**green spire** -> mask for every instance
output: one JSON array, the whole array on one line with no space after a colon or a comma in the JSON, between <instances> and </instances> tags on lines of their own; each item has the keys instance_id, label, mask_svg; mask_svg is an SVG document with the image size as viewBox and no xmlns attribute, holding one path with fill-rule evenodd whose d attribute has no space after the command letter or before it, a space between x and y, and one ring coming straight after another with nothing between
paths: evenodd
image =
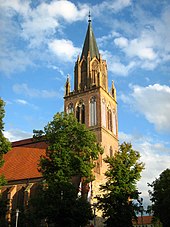
<instances>
[{"instance_id":1,"label":"green spire","mask_svg":"<svg viewBox=\"0 0 170 227\"><path fill-rule=\"evenodd\" d=\"M93 31L91 23L91 17L89 12L89 14L88 27L85 39L83 48L82 52L81 59L83 58L83 55L86 59L88 55L88 51L90 51L90 56L92 60L93 57L97 57L99 60L99 52L96 41Z\"/></svg>"}]
</instances>

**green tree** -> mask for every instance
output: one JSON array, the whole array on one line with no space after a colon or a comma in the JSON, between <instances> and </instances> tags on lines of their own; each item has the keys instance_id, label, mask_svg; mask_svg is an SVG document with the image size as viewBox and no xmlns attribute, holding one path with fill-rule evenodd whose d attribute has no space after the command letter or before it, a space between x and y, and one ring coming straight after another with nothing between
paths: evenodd
<instances>
[{"instance_id":1,"label":"green tree","mask_svg":"<svg viewBox=\"0 0 170 227\"><path fill-rule=\"evenodd\" d=\"M42 157L40 161L39 170L42 174L46 182L46 187L39 195L38 202L32 202L32 205L36 211L38 210L39 219L46 218L49 223L55 223L55 226L85 226L90 218L91 218L92 212L90 205L85 197L81 198L77 198L79 179L84 179L85 184L93 180L94 180L93 169L95 165L94 162L98 157L99 153L102 153L103 150L97 142L96 137L92 132L87 129L85 125L78 123L75 117L71 114L68 115L64 113L57 113L54 117L52 121L47 124L43 131L34 131L35 138L40 138L46 141L48 145L46 156ZM40 205L38 209L36 208L36 204ZM72 182L76 179L75 183Z\"/></svg>"},{"instance_id":2,"label":"green tree","mask_svg":"<svg viewBox=\"0 0 170 227\"><path fill-rule=\"evenodd\" d=\"M31 201L30 213L27 220L28 226L40 226L40 222L45 219L47 223L55 225L55 227L59 227L63 226L68 227L73 227L86 226L89 219L92 219L92 212L90 203L83 197L77 198L77 191L72 183L54 183L56 184L50 185L46 189L41 186L39 190L35 196Z\"/></svg>"},{"instance_id":3,"label":"green tree","mask_svg":"<svg viewBox=\"0 0 170 227\"><path fill-rule=\"evenodd\" d=\"M3 119L5 115L4 105L5 105L4 101L0 98L0 168L2 167L4 163L3 156L6 153L10 150L11 146L10 142L5 138L3 133L4 129L4 126ZM7 201L3 201L0 193L0 224L3 224L5 226L5 217ZM2 185L3 186L6 183L5 178L4 176L0 176L0 190Z\"/></svg>"},{"instance_id":4,"label":"green tree","mask_svg":"<svg viewBox=\"0 0 170 227\"><path fill-rule=\"evenodd\" d=\"M160 174L159 178L152 182L153 183L148 185L153 188L153 191L149 191L149 193L151 197L152 206L152 210L154 213L154 217L159 219L162 222L163 226L164 227L169 227L170 225L170 169L166 169Z\"/></svg>"},{"instance_id":5,"label":"green tree","mask_svg":"<svg viewBox=\"0 0 170 227\"><path fill-rule=\"evenodd\" d=\"M4 105L5 105L3 100L0 97L0 169L4 163L3 156L6 153L10 150L11 146L10 142L5 138L3 133L4 129L4 126L3 119L5 115ZM3 176L0 176L0 188L5 182L5 180Z\"/></svg>"},{"instance_id":6,"label":"green tree","mask_svg":"<svg viewBox=\"0 0 170 227\"><path fill-rule=\"evenodd\" d=\"M143 163L139 161L140 157L139 152L132 149L132 145L129 143L124 143L120 145L119 150L115 154L115 155L111 157L107 157L104 161L108 164L108 169L105 174L106 178L106 183L102 185L100 189L102 193L98 198L98 208L103 211L103 216L106 220L106 225L109 227L113 226L116 227L125 227L123 226L129 227L133 226L132 223L132 218L135 217L135 212L136 206L130 200L130 198L137 198L137 191L136 182L140 179L141 175L140 174L144 167Z\"/></svg>"}]
</instances>

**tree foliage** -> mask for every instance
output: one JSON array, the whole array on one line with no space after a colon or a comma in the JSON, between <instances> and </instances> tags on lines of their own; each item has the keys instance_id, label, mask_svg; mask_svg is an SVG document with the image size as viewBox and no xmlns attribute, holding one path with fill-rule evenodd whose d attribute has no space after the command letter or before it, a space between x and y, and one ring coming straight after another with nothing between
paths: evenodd
<instances>
[{"instance_id":1,"label":"tree foliage","mask_svg":"<svg viewBox=\"0 0 170 227\"><path fill-rule=\"evenodd\" d=\"M4 126L3 119L5 115L4 105L6 105L0 97L0 168L2 167L4 163L3 156L6 153L10 150L11 146L10 142L5 138L3 133L4 129ZM0 193L0 225L1 225L3 221L3 226L5 226L5 217L7 205L7 201L3 201L1 195ZM5 184L6 182L5 178L4 176L0 176L0 188L1 190L1 186Z\"/></svg>"},{"instance_id":2,"label":"tree foliage","mask_svg":"<svg viewBox=\"0 0 170 227\"><path fill-rule=\"evenodd\" d=\"M151 198L152 205L152 209L154 213L155 218L159 218L159 219L162 223L164 227L169 227L170 225L170 169L166 169L160 174L159 178L152 182L153 183L148 185L153 188L153 191L149 191Z\"/></svg>"},{"instance_id":3,"label":"tree foliage","mask_svg":"<svg viewBox=\"0 0 170 227\"><path fill-rule=\"evenodd\" d=\"M105 158L105 161L108 165L108 169L105 174L106 178L106 182L103 186L102 184L100 189L102 194L98 199L98 208L103 211L103 216L106 220L106 225L109 227L113 226L118 227L132 227L132 218L136 216L134 211L135 207L132 202L129 201L129 198L133 198L137 195L136 190L137 192L136 182L140 179L141 175L140 174L144 167L143 163L139 161L140 157L139 152L132 149L132 145L128 143L124 143L120 145L119 149L114 156Z\"/></svg>"},{"instance_id":4,"label":"tree foliage","mask_svg":"<svg viewBox=\"0 0 170 227\"><path fill-rule=\"evenodd\" d=\"M3 119L5 115L4 105L5 105L4 101L0 98L0 168L1 168L4 162L3 157L3 155L9 151L11 147L11 145L9 141L5 138L3 133L4 129L4 124ZM0 186L2 186L5 182L5 180L3 176L0 176Z\"/></svg>"},{"instance_id":5,"label":"tree foliage","mask_svg":"<svg viewBox=\"0 0 170 227\"><path fill-rule=\"evenodd\" d=\"M96 137L94 133L88 130L84 124L80 124L72 114L68 115L64 113L57 113L54 117L52 121L47 124L43 131L34 131L34 137L39 138L43 136L43 138L48 144L47 152L45 157L41 157L40 164L40 171L48 183L59 182L66 182L70 181L73 176L85 177L87 181L91 181L94 177L92 171L95 165L93 160L97 160L98 156L103 150L97 142Z\"/></svg>"},{"instance_id":6,"label":"tree foliage","mask_svg":"<svg viewBox=\"0 0 170 227\"><path fill-rule=\"evenodd\" d=\"M40 206L38 214L48 219L49 222L55 223L55 226L85 226L92 214L90 204L83 198L77 198L78 188L78 184L73 184L73 179L85 179L86 183L94 180L93 172L94 162L98 157L100 151L101 154L102 149L98 143L94 134L86 128L86 126L77 122L76 118L71 114L68 115L64 113L57 113L54 117L52 121L47 124L43 131L34 131L34 137L43 139L47 142L48 146L46 153L46 156L41 157L39 168L39 170L42 174L46 182L47 186L45 190L42 190L41 196L37 199L40 201L36 204L44 204ZM35 203L33 201L33 205L36 211Z\"/></svg>"},{"instance_id":7,"label":"tree foliage","mask_svg":"<svg viewBox=\"0 0 170 227\"><path fill-rule=\"evenodd\" d=\"M28 215L27 223L31 226L40 226L41 221L45 219L48 224L52 224L57 227L63 226L68 227L77 227L82 226L82 227L87 225L89 219L92 219L92 211L89 202L83 197L77 198L77 191L72 183L66 183L56 183L52 185L45 189L41 186L39 191L31 201L30 204L30 215Z\"/></svg>"}]
</instances>

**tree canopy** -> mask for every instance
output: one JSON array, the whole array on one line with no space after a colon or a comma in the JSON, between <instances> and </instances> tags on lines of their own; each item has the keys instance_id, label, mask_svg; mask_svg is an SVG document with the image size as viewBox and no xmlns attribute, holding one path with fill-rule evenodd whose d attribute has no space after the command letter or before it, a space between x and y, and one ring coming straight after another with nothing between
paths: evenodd
<instances>
[{"instance_id":1,"label":"tree canopy","mask_svg":"<svg viewBox=\"0 0 170 227\"><path fill-rule=\"evenodd\" d=\"M3 119L5 115L4 105L5 105L4 101L0 98L0 168L2 167L4 163L3 156L6 153L10 150L11 146L10 142L5 138L3 133L4 129L4 124ZM5 217L7 205L7 201L3 201L0 193L0 226L3 222L3 226L5 226ZM6 182L5 178L4 176L0 176L0 189Z\"/></svg>"},{"instance_id":2,"label":"tree canopy","mask_svg":"<svg viewBox=\"0 0 170 227\"><path fill-rule=\"evenodd\" d=\"M94 179L93 173L93 169L95 165L94 162L98 157L99 153L103 153L103 150L97 142L95 134L88 129L86 127L84 124L80 124L74 116L74 114L58 113L53 117L53 121L49 122L44 128L44 131L41 130L39 131L34 130L34 137L38 138L42 137L46 141L48 145L47 151L45 157L41 157L40 164L40 171L48 183L56 181L62 181L66 182L70 181L73 176L78 176L86 178L86 181L90 181Z\"/></svg>"},{"instance_id":3,"label":"tree canopy","mask_svg":"<svg viewBox=\"0 0 170 227\"><path fill-rule=\"evenodd\" d=\"M159 178L152 182L153 183L148 185L151 186L153 190L151 191L149 191L151 197L152 207L152 211L154 212L154 216L159 219L162 223L164 227L169 227L170 225L170 169L166 169L160 174Z\"/></svg>"},{"instance_id":4,"label":"tree canopy","mask_svg":"<svg viewBox=\"0 0 170 227\"><path fill-rule=\"evenodd\" d=\"M113 226L118 227L132 227L132 218L135 217L135 211L134 213L135 206L129 199L135 197L137 189L136 183L140 179L141 175L140 175L145 165L139 160L140 156L139 152L132 149L132 145L129 143L124 143L119 146L119 150L115 154L115 155L111 157L107 157L104 161L108 164L108 169L105 174L106 178L106 183L102 185L100 189L102 193L98 198L98 208L103 211L103 216L106 220L106 225L109 227Z\"/></svg>"},{"instance_id":5,"label":"tree canopy","mask_svg":"<svg viewBox=\"0 0 170 227\"><path fill-rule=\"evenodd\" d=\"M90 205L85 197L78 198L78 185L83 178L86 183L94 180L93 169L95 165L94 162L98 157L99 153L102 153L103 150L97 142L96 137L93 133L87 129L85 125L78 123L75 117L71 114L68 115L64 113L57 113L54 117L52 121L45 126L43 131L34 131L34 137L45 140L48 145L46 152L46 156L41 157L39 169L45 179L46 185L45 189L41 190L40 196L37 198L39 202L32 202L35 211L38 212L39 217L48 219L49 223L55 223L55 226L85 226L90 218L92 217L92 211ZM40 205L37 209L38 204Z\"/></svg>"},{"instance_id":6,"label":"tree canopy","mask_svg":"<svg viewBox=\"0 0 170 227\"><path fill-rule=\"evenodd\" d=\"M5 138L3 133L4 129L4 124L3 119L5 115L4 105L5 105L4 101L0 98L0 166L1 168L4 162L3 157L3 155L6 153L10 150L11 146L10 142ZM2 176L0 176L0 186L4 184L5 180L4 182L4 177Z\"/></svg>"}]
</instances>

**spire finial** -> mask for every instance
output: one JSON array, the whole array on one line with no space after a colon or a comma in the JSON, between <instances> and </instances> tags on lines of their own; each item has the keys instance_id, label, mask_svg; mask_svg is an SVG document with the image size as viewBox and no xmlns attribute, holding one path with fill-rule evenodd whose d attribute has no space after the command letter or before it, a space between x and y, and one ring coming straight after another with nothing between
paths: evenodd
<instances>
[{"instance_id":1,"label":"spire finial","mask_svg":"<svg viewBox=\"0 0 170 227\"><path fill-rule=\"evenodd\" d=\"M89 9L89 12L88 19L89 17L88 21L90 24L91 20L91 14Z\"/></svg>"}]
</instances>

